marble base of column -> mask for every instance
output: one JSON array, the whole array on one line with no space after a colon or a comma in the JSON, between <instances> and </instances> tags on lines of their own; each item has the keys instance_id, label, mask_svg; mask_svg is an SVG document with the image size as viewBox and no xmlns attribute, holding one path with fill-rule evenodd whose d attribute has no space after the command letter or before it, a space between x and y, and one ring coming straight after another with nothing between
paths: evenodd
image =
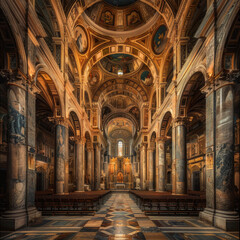
<instances>
[{"instance_id":1,"label":"marble base of column","mask_svg":"<svg viewBox=\"0 0 240 240\"><path fill-rule=\"evenodd\" d=\"M42 220L42 212L38 211L36 207L30 207L27 209L28 219L28 223L33 223L38 222Z\"/></svg>"},{"instance_id":2,"label":"marble base of column","mask_svg":"<svg viewBox=\"0 0 240 240\"><path fill-rule=\"evenodd\" d=\"M35 208L37 207L29 207L26 211L26 209L15 210L11 210L4 212L0 219L0 230L10 231L14 231L20 228L25 226L30 223L41 222L42 218L42 213Z\"/></svg>"},{"instance_id":3,"label":"marble base of column","mask_svg":"<svg viewBox=\"0 0 240 240\"><path fill-rule=\"evenodd\" d=\"M224 230L227 231L238 231L239 229L239 215L237 212L233 211L227 211L215 210L211 208L205 208L204 211L199 213L200 220L207 222L214 226Z\"/></svg>"},{"instance_id":4,"label":"marble base of column","mask_svg":"<svg viewBox=\"0 0 240 240\"><path fill-rule=\"evenodd\" d=\"M1 216L0 221L0 230L13 231L18 229L27 225L27 218L26 209L22 209L18 210L13 210L5 211L3 215Z\"/></svg>"}]
</instances>

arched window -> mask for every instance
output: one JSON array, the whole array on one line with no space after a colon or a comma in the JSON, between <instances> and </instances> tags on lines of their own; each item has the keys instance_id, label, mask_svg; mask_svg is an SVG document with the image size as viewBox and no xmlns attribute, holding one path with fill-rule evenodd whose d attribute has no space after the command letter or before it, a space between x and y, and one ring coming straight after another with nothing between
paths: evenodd
<instances>
[{"instance_id":1,"label":"arched window","mask_svg":"<svg viewBox=\"0 0 240 240\"><path fill-rule=\"evenodd\" d=\"M120 141L118 143L118 155L119 157L123 156L123 143L124 142Z\"/></svg>"}]
</instances>

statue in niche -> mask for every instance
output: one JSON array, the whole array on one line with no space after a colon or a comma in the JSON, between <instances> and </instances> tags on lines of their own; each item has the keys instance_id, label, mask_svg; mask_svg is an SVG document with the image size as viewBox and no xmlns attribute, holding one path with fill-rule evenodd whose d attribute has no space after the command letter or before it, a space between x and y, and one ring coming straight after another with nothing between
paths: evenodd
<instances>
[{"instance_id":1,"label":"statue in niche","mask_svg":"<svg viewBox=\"0 0 240 240\"><path fill-rule=\"evenodd\" d=\"M135 189L138 190L142 189L140 187L140 178L138 176L136 179L136 185Z\"/></svg>"}]
</instances>

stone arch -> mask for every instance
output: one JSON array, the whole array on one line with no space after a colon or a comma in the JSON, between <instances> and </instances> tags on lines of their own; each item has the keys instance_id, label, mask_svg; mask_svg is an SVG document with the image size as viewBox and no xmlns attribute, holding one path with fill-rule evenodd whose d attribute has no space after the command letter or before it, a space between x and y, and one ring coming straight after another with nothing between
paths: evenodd
<instances>
[{"instance_id":1,"label":"stone arch","mask_svg":"<svg viewBox=\"0 0 240 240\"><path fill-rule=\"evenodd\" d=\"M63 113L62 108L63 110L63 105L60 97L59 92L53 80L50 75L46 72L42 70L37 72L36 81L36 83L41 92L41 94L47 102L52 110L54 114L54 116L61 116Z\"/></svg>"},{"instance_id":2,"label":"stone arch","mask_svg":"<svg viewBox=\"0 0 240 240\"><path fill-rule=\"evenodd\" d=\"M229 35L229 31L231 30L231 26L232 26L236 18L239 13L240 2L238 1L237 1L233 4L235 4L226 15L224 20L225 24L222 25L218 32L219 32L219 39L221 39L221 40L218 45L218 48L216 49L215 72L216 74L220 72L222 68L222 64L224 49L225 49L224 47L226 43L227 39Z\"/></svg>"},{"instance_id":3,"label":"stone arch","mask_svg":"<svg viewBox=\"0 0 240 240\"><path fill-rule=\"evenodd\" d=\"M35 67L35 71L33 75L32 74L32 78L37 86L38 78L42 72L46 77L47 75L46 88L52 96L53 96L55 100L54 99L55 102L58 101L57 108L58 112L56 110L55 115L55 116L59 116L58 113L59 113L63 115L65 114L64 102L63 97L64 99L63 92L64 88L62 84L59 84L59 78L56 77L56 74L53 73L51 69L48 68L45 64L46 63L40 63Z\"/></svg>"},{"instance_id":4,"label":"stone arch","mask_svg":"<svg viewBox=\"0 0 240 240\"><path fill-rule=\"evenodd\" d=\"M94 96L93 99L94 102L98 102L101 97L107 93L109 94L114 92L115 91L117 93L120 86L123 87L120 89L125 90L120 92L125 92L133 95L132 97L133 97L137 96L135 100L136 102L143 101L141 102L146 102L148 101L148 97L146 92L144 88L140 85L132 80L128 79L112 79L105 82L97 89L93 95ZM126 88L127 85L127 90Z\"/></svg>"},{"instance_id":5,"label":"stone arch","mask_svg":"<svg viewBox=\"0 0 240 240\"><path fill-rule=\"evenodd\" d=\"M178 99L176 111L176 116L179 117L186 117L187 113L187 109L189 106L190 100L192 96L193 98L193 90L199 89L203 87L205 83L205 78L204 74L200 71L194 72L191 76L185 83L182 88L179 95L180 96ZM198 80L201 79L200 81Z\"/></svg>"},{"instance_id":6,"label":"stone arch","mask_svg":"<svg viewBox=\"0 0 240 240\"><path fill-rule=\"evenodd\" d=\"M169 0L159 1L156 4L150 1L144 0L140 0L143 2L147 4L157 11L158 13L162 15L168 26L169 28L173 23L174 19L174 15L175 15L177 10L175 2L173 0ZM100 0L95 0L93 1L88 1L87 5L84 1L75 1L77 2L72 1L66 5L65 9L66 13L67 21L70 27L74 27L77 20L86 9L98 2L100 2Z\"/></svg>"},{"instance_id":7,"label":"stone arch","mask_svg":"<svg viewBox=\"0 0 240 240\"><path fill-rule=\"evenodd\" d=\"M136 130L139 130L140 127L138 122L137 119L134 118L130 113L120 112L114 112L116 113L112 113L107 116L104 120L103 124L101 125L105 126L109 123L108 122L115 118L122 117L120 118L125 118L130 120L136 128Z\"/></svg>"},{"instance_id":8,"label":"stone arch","mask_svg":"<svg viewBox=\"0 0 240 240\"><path fill-rule=\"evenodd\" d=\"M165 113L160 125L160 137L165 138L167 138L168 134L169 131L172 126L172 115L170 111L169 111Z\"/></svg>"},{"instance_id":9,"label":"stone arch","mask_svg":"<svg viewBox=\"0 0 240 240\"><path fill-rule=\"evenodd\" d=\"M75 136L76 137L80 137L81 135L81 127L79 119L77 115L74 111L71 111L69 114L69 124L72 129Z\"/></svg>"},{"instance_id":10,"label":"stone arch","mask_svg":"<svg viewBox=\"0 0 240 240\"><path fill-rule=\"evenodd\" d=\"M222 58L222 69L229 71L240 69L240 35L239 31L240 17L240 9L237 15L234 20L230 30L228 33L228 38L227 36L226 42L224 46L224 52Z\"/></svg>"},{"instance_id":11,"label":"stone arch","mask_svg":"<svg viewBox=\"0 0 240 240\"><path fill-rule=\"evenodd\" d=\"M109 55L114 54L120 53L123 54L127 54L137 58L147 66L150 70L154 79L159 73L158 69L150 56L149 56L139 48L135 46L124 44L111 44L113 45L104 46L96 52L93 53L88 59L83 66L82 70L82 74L87 77L91 68L98 62L103 58Z\"/></svg>"}]
</instances>

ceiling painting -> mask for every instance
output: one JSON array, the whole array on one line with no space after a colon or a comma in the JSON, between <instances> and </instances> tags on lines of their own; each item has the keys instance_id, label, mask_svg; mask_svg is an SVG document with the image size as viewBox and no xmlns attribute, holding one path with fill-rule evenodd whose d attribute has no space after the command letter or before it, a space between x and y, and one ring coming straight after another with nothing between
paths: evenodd
<instances>
[{"instance_id":1,"label":"ceiling painting","mask_svg":"<svg viewBox=\"0 0 240 240\"><path fill-rule=\"evenodd\" d=\"M160 54L164 49L166 45L167 41L167 27L165 25L161 25L158 29L153 37L152 43L152 47L155 54Z\"/></svg>"},{"instance_id":2,"label":"ceiling painting","mask_svg":"<svg viewBox=\"0 0 240 240\"><path fill-rule=\"evenodd\" d=\"M151 86L153 82L153 78L151 72L149 70L145 70L141 72L140 78L143 83L147 86Z\"/></svg>"},{"instance_id":3,"label":"ceiling painting","mask_svg":"<svg viewBox=\"0 0 240 240\"><path fill-rule=\"evenodd\" d=\"M135 10L134 10L128 15L127 16L127 25L129 26L133 25L137 25L141 23L141 18L139 13Z\"/></svg>"},{"instance_id":4,"label":"ceiling painting","mask_svg":"<svg viewBox=\"0 0 240 240\"><path fill-rule=\"evenodd\" d=\"M134 4L130 4L136 2L131 0L124 2L119 1L115 3L109 0L109 1L98 2L94 4L85 11L88 22L93 21L99 26L109 31L111 30L115 32L118 31L125 31L132 30L136 28L144 25L151 19L153 19L153 16L161 18L161 15L156 12L152 7L145 3L138 1ZM110 4L116 6L121 6L121 8L115 8L109 5Z\"/></svg>"},{"instance_id":5,"label":"ceiling painting","mask_svg":"<svg viewBox=\"0 0 240 240\"><path fill-rule=\"evenodd\" d=\"M113 27L114 23L114 15L108 10L104 12L102 12L101 16L101 20L100 20L103 24L112 25Z\"/></svg>"},{"instance_id":6,"label":"ceiling painting","mask_svg":"<svg viewBox=\"0 0 240 240\"><path fill-rule=\"evenodd\" d=\"M130 55L126 54L112 54L100 60L100 63L103 68L109 73L117 75L119 74L119 71L122 71L122 74L128 74L138 70L141 65L141 61Z\"/></svg>"},{"instance_id":7,"label":"ceiling painting","mask_svg":"<svg viewBox=\"0 0 240 240\"><path fill-rule=\"evenodd\" d=\"M88 48L88 40L87 35L85 29L81 26L77 26L75 29L75 39L78 51L82 54L86 53L86 52Z\"/></svg>"},{"instance_id":8,"label":"ceiling painting","mask_svg":"<svg viewBox=\"0 0 240 240\"><path fill-rule=\"evenodd\" d=\"M100 73L99 75L98 71L94 70L92 71L91 71L88 77L88 81L91 86L94 86L98 84L100 80Z\"/></svg>"}]
</instances>

